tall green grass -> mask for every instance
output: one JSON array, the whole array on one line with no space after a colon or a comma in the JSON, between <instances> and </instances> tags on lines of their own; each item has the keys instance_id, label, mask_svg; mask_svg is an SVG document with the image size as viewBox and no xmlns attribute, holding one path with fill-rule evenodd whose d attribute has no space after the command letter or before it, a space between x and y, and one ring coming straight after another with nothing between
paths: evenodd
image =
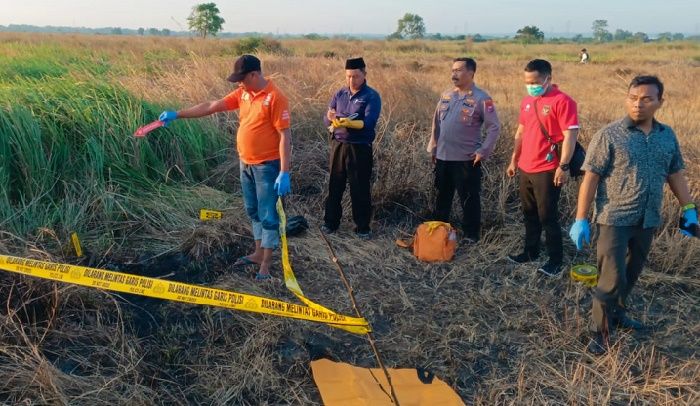
<instances>
[{"instance_id":1,"label":"tall green grass","mask_svg":"<svg viewBox=\"0 0 700 406\"><path fill-rule=\"evenodd\" d=\"M74 73L81 74L87 73L95 76L105 75L113 67L107 61L107 57L96 51L90 51L75 47L66 47L55 44L38 44L29 45L21 43L3 43L0 49L0 81L5 82L26 78L31 79L45 79L61 77Z\"/></svg>"},{"instance_id":2,"label":"tall green grass","mask_svg":"<svg viewBox=\"0 0 700 406\"><path fill-rule=\"evenodd\" d=\"M74 57L70 69L52 59L50 50L38 47L34 56L23 55L21 61L0 63L0 228L22 238L29 238L41 229L51 229L63 237L72 231L99 234L100 249L104 249L127 233L142 228L164 232L178 220L178 214L168 211L184 202L192 201L191 212L199 203L195 186L206 179L211 170L223 162L230 136L222 133L206 120L180 121L151 133L146 138L136 139L132 135L136 128L156 118L161 108L135 97L118 85L95 73L94 65Z\"/></svg>"}]
</instances>

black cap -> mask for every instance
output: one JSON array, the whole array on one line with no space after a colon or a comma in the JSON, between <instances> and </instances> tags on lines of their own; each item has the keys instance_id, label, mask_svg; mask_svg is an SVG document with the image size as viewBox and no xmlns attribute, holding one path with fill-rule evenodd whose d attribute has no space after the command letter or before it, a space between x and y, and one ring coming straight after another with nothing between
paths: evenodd
<instances>
[{"instance_id":1,"label":"black cap","mask_svg":"<svg viewBox=\"0 0 700 406\"><path fill-rule=\"evenodd\" d=\"M347 70L362 69L366 67L365 63L362 57L359 58L347 59L345 65L345 69Z\"/></svg>"},{"instance_id":2,"label":"black cap","mask_svg":"<svg viewBox=\"0 0 700 406\"><path fill-rule=\"evenodd\" d=\"M256 57L252 55L242 55L235 61L233 69L233 73L227 78L227 80L234 83L239 82L244 78L247 73L255 71L261 71L261 64L260 60Z\"/></svg>"}]
</instances>

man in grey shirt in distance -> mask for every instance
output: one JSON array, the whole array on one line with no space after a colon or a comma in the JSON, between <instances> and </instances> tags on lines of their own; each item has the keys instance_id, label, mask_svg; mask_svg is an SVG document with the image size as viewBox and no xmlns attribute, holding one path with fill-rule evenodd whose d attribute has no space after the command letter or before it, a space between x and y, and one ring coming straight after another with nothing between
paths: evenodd
<instances>
[{"instance_id":1,"label":"man in grey shirt in distance","mask_svg":"<svg viewBox=\"0 0 700 406\"><path fill-rule=\"evenodd\" d=\"M435 220L449 222L451 207L455 189L458 193L463 214L462 228L465 238L473 243L480 239L481 215L480 194L482 173L481 164L493 153L500 131L500 125L493 101L489 95L474 84L474 75L476 71L476 62L471 58L455 58L452 65L452 81L456 87L443 93L437 105L433 119L432 131L427 150L431 154L435 169L435 184L437 195L433 216ZM486 134L482 137L482 129Z\"/></svg>"}]
</instances>

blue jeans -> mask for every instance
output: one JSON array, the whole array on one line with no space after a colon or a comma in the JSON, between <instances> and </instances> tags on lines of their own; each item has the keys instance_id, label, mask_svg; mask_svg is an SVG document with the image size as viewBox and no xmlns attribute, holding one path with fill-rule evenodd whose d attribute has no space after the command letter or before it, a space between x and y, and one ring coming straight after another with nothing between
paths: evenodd
<instances>
[{"instance_id":1,"label":"blue jeans","mask_svg":"<svg viewBox=\"0 0 700 406\"><path fill-rule=\"evenodd\" d=\"M276 203L278 196L273 186L280 171L280 160L275 160L254 165L250 165L240 162L240 178L245 209L252 223L253 235L256 241L261 240L261 248L274 249L279 246L279 220L276 208Z\"/></svg>"}]
</instances>

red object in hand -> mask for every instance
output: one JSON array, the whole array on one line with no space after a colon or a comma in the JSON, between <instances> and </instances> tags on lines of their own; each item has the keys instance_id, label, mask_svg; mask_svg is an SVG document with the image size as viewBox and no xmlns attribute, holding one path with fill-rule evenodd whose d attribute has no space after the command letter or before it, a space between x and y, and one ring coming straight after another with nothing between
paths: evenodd
<instances>
[{"instance_id":1,"label":"red object in hand","mask_svg":"<svg viewBox=\"0 0 700 406\"><path fill-rule=\"evenodd\" d=\"M135 133L134 134L135 137L143 137L153 130L158 128L164 126L165 122L164 121L156 120L156 121L141 127L137 129Z\"/></svg>"}]
</instances>

